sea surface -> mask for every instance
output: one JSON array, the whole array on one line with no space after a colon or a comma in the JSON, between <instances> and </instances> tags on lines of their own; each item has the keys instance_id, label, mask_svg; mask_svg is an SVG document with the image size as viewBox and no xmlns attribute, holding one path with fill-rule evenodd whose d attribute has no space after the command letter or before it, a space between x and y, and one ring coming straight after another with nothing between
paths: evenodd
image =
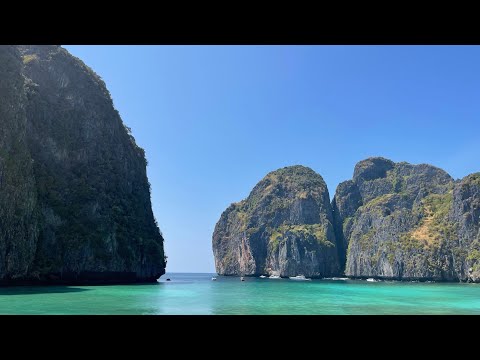
<instances>
[{"instance_id":1,"label":"sea surface","mask_svg":"<svg viewBox=\"0 0 480 360\"><path fill-rule=\"evenodd\" d=\"M213 274L166 273L157 284L141 285L82 286L16 287L0 288L0 314L156 314L160 315L175 314L480 314L480 284L377 282L370 282L358 280L316 280L305 282L286 279L276 280L272 279L248 278L242 283L238 277L217 277L217 281L211 281Z\"/></svg>"}]
</instances>

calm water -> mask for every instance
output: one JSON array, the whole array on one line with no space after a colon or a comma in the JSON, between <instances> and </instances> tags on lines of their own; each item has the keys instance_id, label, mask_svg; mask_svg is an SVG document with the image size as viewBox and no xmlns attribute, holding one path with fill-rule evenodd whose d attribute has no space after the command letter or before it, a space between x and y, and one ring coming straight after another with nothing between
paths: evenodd
<instances>
[{"instance_id":1,"label":"calm water","mask_svg":"<svg viewBox=\"0 0 480 360\"><path fill-rule=\"evenodd\" d=\"M278 280L247 278L245 282L240 282L239 278L219 277L217 281L211 281L212 274L188 274L170 273L162 277L158 284L146 285L50 287L22 287L0 288L0 314L7 314L480 314L480 284L452 284L383 282L314 280L310 282L298 282L286 279ZM165 282L166 277L171 278L171 282Z\"/></svg>"}]
</instances>

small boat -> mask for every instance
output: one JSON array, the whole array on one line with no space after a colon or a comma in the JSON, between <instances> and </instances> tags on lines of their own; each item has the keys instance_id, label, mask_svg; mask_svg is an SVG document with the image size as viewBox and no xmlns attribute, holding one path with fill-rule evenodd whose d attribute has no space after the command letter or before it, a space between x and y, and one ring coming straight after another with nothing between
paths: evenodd
<instances>
[{"instance_id":1,"label":"small boat","mask_svg":"<svg viewBox=\"0 0 480 360\"><path fill-rule=\"evenodd\" d=\"M245 281L244 277L242 275L240 278L241 281Z\"/></svg>"},{"instance_id":2,"label":"small boat","mask_svg":"<svg viewBox=\"0 0 480 360\"><path fill-rule=\"evenodd\" d=\"M216 277L212 277L211 279L212 281L216 281L218 279Z\"/></svg>"},{"instance_id":3,"label":"small boat","mask_svg":"<svg viewBox=\"0 0 480 360\"><path fill-rule=\"evenodd\" d=\"M366 281L369 282L377 282L377 280L373 278L367 278Z\"/></svg>"},{"instance_id":4,"label":"small boat","mask_svg":"<svg viewBox=\"0 0 480 360\"><path fill-rule=\"evenodd\" d=\"M271 275L270 274L269 279L280 279L282 278L278 275Z\"/></svg>"},{"instance_id":5,"label":"small boat","mask_svg":"<svg viewBox=\"0 0 480 360\"><path fill-rule=\"evenodd\" d=\"M265 275L261 275L260 278L266 278L266 276Z\"/></svg>"},{"instance_id":6,"label":"small boat","mask_svg":"<svg viewBox=\"0 0 480 360\"><path fill-rule=\"evenodd\" d=\"M292 280L303 281L311 281L311 279L309 278L307 278L303 275L298 275L294 277L288 277Z\"/></svg>"},{"instance_id":7,"label":"small boat","mask_svg":"<svg viewBox=\"0 0 480 360\"><path fill-rule=\"evenodd\" d=\"M332 278L331 279L331 280L340 281L345 281L349 279L347 278L334 277Z\"/></svg>"}]
</instances>

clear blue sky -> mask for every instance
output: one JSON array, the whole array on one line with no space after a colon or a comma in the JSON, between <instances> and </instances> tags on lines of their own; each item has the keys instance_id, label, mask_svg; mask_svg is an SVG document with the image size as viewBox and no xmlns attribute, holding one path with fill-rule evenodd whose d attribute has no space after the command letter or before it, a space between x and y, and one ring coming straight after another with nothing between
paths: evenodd
<instances>
[{"instance_id":1,"label":"clear blue sky","mask_svg":"<svg viewBox=\"0 0 480 360\"><path fill-rule=\"evenodd\" d=\"M214 272L214 264L211 246L211 237L216 221L227 206L246 197L254 185L268 172L287 165L303 164L323 175L332 197L339 182L351 178L354 166L358 161L370 156L383 156L393 160L432 164L445 169L456 179L480 170L480 46L133 46L64 46L73 54L79 57L103 78L124 121L132 130L138 144L144 148L149 162L148 173L152 188L153 210L164 235L169 272Z\"/></svg>"}]
</instances>

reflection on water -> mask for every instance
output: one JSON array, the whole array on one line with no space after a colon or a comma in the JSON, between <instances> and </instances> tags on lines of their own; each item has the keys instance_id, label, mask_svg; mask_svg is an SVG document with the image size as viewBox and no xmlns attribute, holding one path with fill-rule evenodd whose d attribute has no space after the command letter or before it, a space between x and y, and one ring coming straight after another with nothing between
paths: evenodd
<instances>
[{"instance_id":1,"label":"reflection on water","mask_svg":"<svg viewBox=\"0 0 480 360\"><path fill-rule=\"evenodd\" d=\"M190 274L170 273L165 275L155 284L68 287L64 286L46 287L18 287L0 288L0 314L7 314L480 314L480 284L457 284L382 282L319 280L308 282L298 282L287 279L273 280L247 277L243 283L238 277L228 277L218 276L216 281L211 281L212 274Z\"/></svg>"}]
</instances>

